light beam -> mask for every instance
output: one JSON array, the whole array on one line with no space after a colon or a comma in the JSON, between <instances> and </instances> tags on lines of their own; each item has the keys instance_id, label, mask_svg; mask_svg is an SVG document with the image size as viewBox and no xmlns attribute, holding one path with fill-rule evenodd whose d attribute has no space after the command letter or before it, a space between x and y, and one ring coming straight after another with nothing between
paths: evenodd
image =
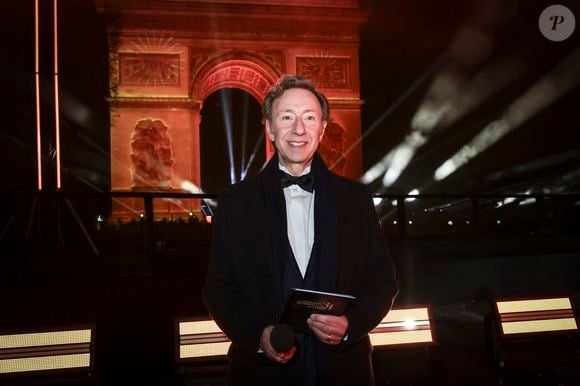
<instances>
[{"instance_id":1,"label":"light beam","mask_svg":"<svg viewBox=\"0 0 580 386\"><path fill-rule=\"evenodd\" d=\"M564 95L577 84L580 78L580 48L576 50L554 66L550 72L537 82L508 107L501 118L488 124L472 141L465 145L456 153L437 168L434 174L434 179L438 181L442 180L496 143L507 134L524 123L540 111Z\"/></svg>"}]
</instances>

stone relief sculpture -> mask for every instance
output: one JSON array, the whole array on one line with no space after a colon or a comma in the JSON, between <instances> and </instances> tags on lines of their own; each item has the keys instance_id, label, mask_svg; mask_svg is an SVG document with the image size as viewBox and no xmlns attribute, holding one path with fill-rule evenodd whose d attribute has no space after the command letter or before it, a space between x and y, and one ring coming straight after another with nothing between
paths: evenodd
<instances>
[{"instance_id":1,"label":"stone relief sculpture","mask_svg":"<svg viewBox=\"0 0 580 386\"><path fill-rule=\"evenodd\" d=\"M173 162L171 147L171 140L168 131L168 126L160 119L141 119L136 123L133 134L131 138L131 158L133 165L133 189L146 188L170 188Z\"/></svg>"},{"instance_id":2,"label":"stone relief sculpture","mask_svg":"<svg viewBox=\"0 0 580 386\"><path fill-rule=\"evenodd\" d=\"M344 153L345 140L344 136L346 129L335 122L331 118L327 125L324 137L320 145L319 152L321 156L329 167L333 166L332 171L337 174L345 176L346 157Z\"/></svg>"}]
</instances>

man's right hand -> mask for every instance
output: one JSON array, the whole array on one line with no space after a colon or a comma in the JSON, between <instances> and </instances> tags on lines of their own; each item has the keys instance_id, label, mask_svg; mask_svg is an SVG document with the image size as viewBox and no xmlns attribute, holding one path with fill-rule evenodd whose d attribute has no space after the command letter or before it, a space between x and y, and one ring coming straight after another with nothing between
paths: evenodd
<instances>
[{"instance_id":1,"label":"man's right hand","mask_svg":"<svg viewBox=\"0 0 580 386\"><path fill-rule=\"evenodd\" d=\"M260 341L260 347L269 358L275 362L283 364L288 362L294 355L296 351L296 347L294 344L289 351L282 353L277 352L272 346L270 342L270 336L274 326L270 325L263 330Z\"/></svg>"}]
</instances>

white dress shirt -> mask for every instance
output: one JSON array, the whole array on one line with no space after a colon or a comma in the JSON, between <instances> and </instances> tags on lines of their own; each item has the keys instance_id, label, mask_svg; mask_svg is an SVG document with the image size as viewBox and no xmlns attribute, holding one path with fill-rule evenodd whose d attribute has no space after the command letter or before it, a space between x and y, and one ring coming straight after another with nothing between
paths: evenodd
<instances>
[{"instance_id":1,"label":"white dress shirt","mask_svg":"<svg viewBox=\"0 0 580 386\"><path fill-rule=\"evenodd\" d=\"M287 219L287 229L289 242L296 261L303 278L307 269L314 241L314 197L315 191L311 193L302 189L298 185L294 184L283 189L285 198ZM309 165L300 175L308 174L311 168ZM279 169L291 175L285 167L279 164Z\"/></svg>"}]
</instances>

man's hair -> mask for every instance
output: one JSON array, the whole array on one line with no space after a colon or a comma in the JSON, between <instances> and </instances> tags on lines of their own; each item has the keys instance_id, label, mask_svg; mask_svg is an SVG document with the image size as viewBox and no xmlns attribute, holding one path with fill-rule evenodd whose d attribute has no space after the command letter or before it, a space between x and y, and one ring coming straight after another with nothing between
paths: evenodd
<instances>
[{"instance_id":1,"label":"man's hair","mask_svg":"<svg viewBox=\"0 0 580 386\"><path fill-rule=\"evenodd\" d=\"M272 109L274 101L282 96L282 95L286 90L298 88L307 90L313 93L319 102L322 112L322 121L327 122L329 118L329 104L327 98L320 92L316 88L309 80L301 76L283 75L269 91L264 100L262 112L265 119L271 122L272 120Z\"/></svg>"}]
</instances>

